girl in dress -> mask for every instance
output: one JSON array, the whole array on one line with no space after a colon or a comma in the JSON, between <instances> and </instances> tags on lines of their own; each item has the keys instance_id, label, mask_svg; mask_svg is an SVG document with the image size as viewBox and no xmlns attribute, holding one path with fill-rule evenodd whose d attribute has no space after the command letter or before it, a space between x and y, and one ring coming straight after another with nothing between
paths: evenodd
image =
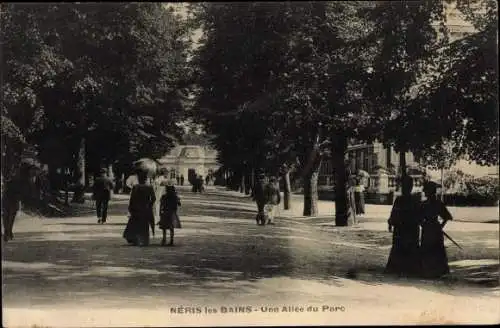
<instances>
[{"instance_id":1,"label":"girl in dress","mask_svg":"<svg viewBox=\"0 0 500 328\"><path fill-rule=\"evenodd\" d=\"M163 233L163 236L161 244L163 247L166 243L166 230L168 229L170 232L170 239L169 246L173 246L174 240L174 228L181 228L180 221L177 214L177 209L181 204L180 199L173 184L169 183L166 187L166 193L161 197L160 212L160 219L159 226Z\"/></svg>"},{"instance_id":2,"label":"girl in dress","mask_svg":"<svg viewBox=\"0 0 500 328\"><path fill-rule=\"evenodd\" d=\"M436 197L437 184L433 182L427 182L424 186L424 192L427 198L422 205L422 219L421 223L422 227L421 247L422 275L427 278L438 278L449 273L448 260L444 244L443 228L452 217L444 204ZM438 217L441 217L442 222L439 222Z\"/></svg>"},{"instance_id":3,"label":"girl in dress","mask_svg":"<svg viewBox=\"0 0 500 328\"><path fill-rule=\"evenodd\" d=\"M147 172L140 172L137 174L138 178L138 184L134 185L132 189L128 208L130 215L128 222L123 235L127 242L133 245L145 246L149 245L149 241L150 237L149 232L149 227L151 226L154 236L154 204L156 200L155 193L152 185L147 183Z\"/></svg>"}]
</instances>

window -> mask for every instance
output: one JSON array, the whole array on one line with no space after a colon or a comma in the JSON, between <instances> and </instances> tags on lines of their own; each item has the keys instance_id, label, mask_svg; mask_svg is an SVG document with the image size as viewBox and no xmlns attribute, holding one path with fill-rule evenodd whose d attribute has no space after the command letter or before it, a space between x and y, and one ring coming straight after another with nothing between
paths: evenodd
<instances>
[{"instance_id":1,"label":"window","mask_svg":"<svg viewBox=\"0 0 500 328\"><path fill-rule=\"evenodd\" d=\"M370 160L369 162L369 157L366 155L365 154L364 161L362 169L366 171L371 171L370 167L369 166Z\"/></svg>"}]
</instances>

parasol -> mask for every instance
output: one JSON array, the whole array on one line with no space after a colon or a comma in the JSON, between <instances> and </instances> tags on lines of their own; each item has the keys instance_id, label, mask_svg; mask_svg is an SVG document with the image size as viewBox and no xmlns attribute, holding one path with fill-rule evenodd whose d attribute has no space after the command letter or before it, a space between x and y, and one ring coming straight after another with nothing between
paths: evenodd
<instances>
[{"instance_id":1,"label":"parasol","mask_svg":"<svg viewBox=\"0 0 500 328\"><path fill-rule=\"evenodd\" d=\"M366 171L362 170L358 170L357 172L357 176L364 178L369 178L370 176L370 174Z\"/></svg>"},{"instance_id":2,"label":"parasol","mask_svg":"<svg viewBox=\"0 0 500 328\"><path fill-rule=\"evenodd\" d=\"M143 158L138 160L133 163L134 170L137 172L143 172L147 174L149 176L155 176L157 172L158 168L158 165L156 161L152 159L148 158Z\"/></svg>"}]
</instances>

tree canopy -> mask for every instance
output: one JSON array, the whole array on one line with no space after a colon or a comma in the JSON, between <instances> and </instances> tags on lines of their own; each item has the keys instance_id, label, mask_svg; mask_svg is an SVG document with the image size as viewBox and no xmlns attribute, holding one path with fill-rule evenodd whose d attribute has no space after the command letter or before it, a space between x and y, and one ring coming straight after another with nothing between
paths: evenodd
<instances>
[{"instance_id":1,"label":"tree canopy","mask_svg":"<svg viewBox=\"0 0 500 328\"><path fill-rule=\"evenodd\" d=\"M38 146L40 154L46 161L62 156L54 156L54 150L65 149L71 159L80 145L79 140L85 137L90 163L101 165L119 160L131 160L139 156L162 154L172 146L172 135L179 135L180 131L174 123L184 116L183 101L190 83L190 72L187 62L187 27L175 13L167 9L162 4L116 3L109 4L5 4L2 16L3 62L4 72L2 116L10 119L27 141Z\"/></svg>"}]
</instances>

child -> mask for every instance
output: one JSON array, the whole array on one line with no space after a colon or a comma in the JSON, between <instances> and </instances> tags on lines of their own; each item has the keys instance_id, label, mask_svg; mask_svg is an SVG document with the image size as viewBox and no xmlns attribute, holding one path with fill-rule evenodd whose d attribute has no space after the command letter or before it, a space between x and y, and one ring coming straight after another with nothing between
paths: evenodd
<instances>
[{"instance_id":1,"label":"child","mask_svg":"<svg viewBox=\"0 0 500 328\"><path fill-rule=\"evenodd\" d=\"M166 193L161 197L160 212L160 219L159 226L163 232L163 236L161 244L164 247L166 243L166 230L169 229L170 231L170 241L169 246L173 245L174 232L174 228L181 228L180 222L177 213L177 208L181 205L180 200L176 192L175 188L173 184L169 183L166 187Z\"/></svg>"}]
</instances>

